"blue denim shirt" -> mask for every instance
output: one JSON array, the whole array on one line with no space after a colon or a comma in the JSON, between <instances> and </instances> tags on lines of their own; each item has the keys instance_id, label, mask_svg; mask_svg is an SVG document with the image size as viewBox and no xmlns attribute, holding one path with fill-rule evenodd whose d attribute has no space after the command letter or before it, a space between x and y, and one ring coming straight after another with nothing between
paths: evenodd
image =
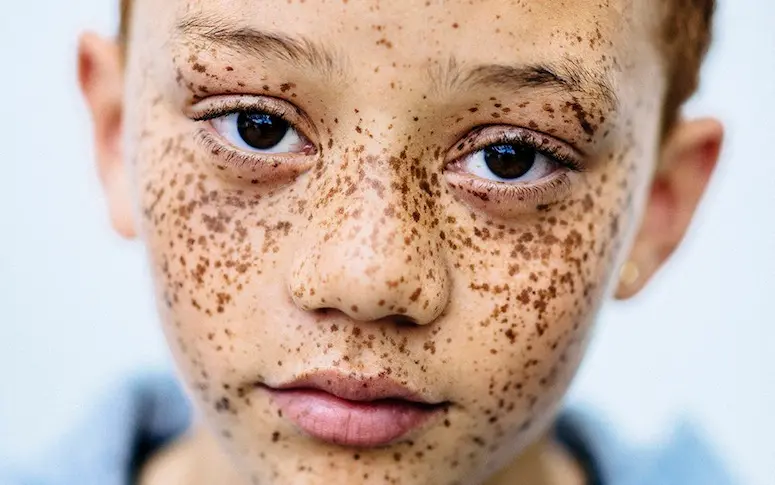
<instances>
[{"instance_id":1,"label":"blue denim shirt","mask_svg":"<svg viewBox=\"0 0 775 485\"><path fill-rule=\"evenodd\" d=\"M30 473L0 471L0 485L131 485L134 481L134 473L145 458L181 434L189 425L191 414L188 402L175 380L169 376L139 378L124 384L111 393L95 414L49 455L26 468ZM589 416L567 411L559 418L555 427L557 438L571 450L587 470L591 485L729 485L733 483L717 458L688 426L679 427L669 442L655 449L639 449L620 442L606 427Z\"/></svg>"}]
</instances>

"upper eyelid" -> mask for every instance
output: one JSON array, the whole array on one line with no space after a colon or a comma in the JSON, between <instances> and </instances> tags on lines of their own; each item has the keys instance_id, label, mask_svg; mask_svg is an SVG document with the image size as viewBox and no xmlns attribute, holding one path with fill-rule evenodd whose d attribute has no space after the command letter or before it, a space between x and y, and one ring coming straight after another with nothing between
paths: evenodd
<instances>
[{"instance_id":1,"label":"upper eyelid","mask_svg":"<svg viewBox=\"0 0 775 485\"><path fill-rule=\"evenodd\" d=\"M585 164L586 154L571 144L536 130L515 125L486 125L469 132L467 136L453 146L447 163L453 163L487 147L498 144L517 143L524 143L556 159L560 154L565 161L572 162L575 168L582 170ZM548 148L542 143L535 142L538 137L552 144ZM481 137L485 141L479 141ZM496 134L488 135L492 132Z\"/></svg>"},{"instance_id":2,"label":"upper eyelid","mask_svg":"<svg viewBox=\"0 0 775 485\"><path fill-rule=\"evenodd\" d=\"M188 114L194 121L204 121L231 114L253 110L266 112L273 115L281 117L286 121L303 136L309 140L311 135L318 137L316 128L304 111L294 104L286 100L274 96L260 95L219 95L199 101L196 105L187 108Z\"/></svg>"},{"instance_id":3,"label":"upper eyelid","mask_svg":"<svg viewBox=\"0 0 775 485\"><path fill-rule=\"evenodd\" d=\"M287 117L289 111L274 105L274 101L261 103L253 101L245 100L242 96L233 100L223 100L219 96L218 99L204 103L200 101L197 105L205 104L205 107L198 106L189 108L188 110L192 119L199 121L210 119L235 113L243 112L252 110L257 111L265 111L276 116Z\"/></svg>"}]
</instances>

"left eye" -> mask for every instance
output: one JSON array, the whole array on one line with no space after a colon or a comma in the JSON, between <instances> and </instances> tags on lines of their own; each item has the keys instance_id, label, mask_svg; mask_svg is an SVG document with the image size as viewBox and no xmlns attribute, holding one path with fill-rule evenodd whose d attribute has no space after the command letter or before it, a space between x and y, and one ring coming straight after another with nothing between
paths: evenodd
<instances>
[{"instance_id":1,"label":"left eye","mask_svg":"<svg viewBox=\"0 0 775 485\"><path fill-rule=\"evenodd\" d=\"M501 182L532 182L550 175L559 168L560 164L551 157L543 154L529 146L511 143L491 145L468 155L463 161L463 167L470 173L481 178Z\"/></svg>"},{"instance_id":2,"label":"left eye","mask_svg":"<svg viewBox=\"0 0 775 485\"><path fill-rule=\"evenodd\" d=\"M236 148L247 152L269 154L291 153L303 151L306 143L297 130L292 127L288 121L276 115L262 112L238 112L211 119L211 123L216 132Z\"/></svg>"}]
</instances>

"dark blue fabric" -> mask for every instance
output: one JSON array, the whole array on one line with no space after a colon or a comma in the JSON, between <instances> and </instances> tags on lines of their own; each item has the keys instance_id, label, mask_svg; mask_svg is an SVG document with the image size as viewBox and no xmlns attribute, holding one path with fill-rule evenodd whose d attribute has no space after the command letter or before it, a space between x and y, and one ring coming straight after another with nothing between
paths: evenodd
<instances>
[{"instance_id":1,"label":"dark blue fabric","mask_svg":"<svg viewBox=\"0 0 775 485\"><path fill-rule=\"evenodd\" d=\"M143 459L183 433L190 423L191 413L187 399L176 381L171 376L149 376L129 381L111 391L89 419L48 455L26 467L24 472L0 471L0 485L131 485L134 480L134 471ZM655 449L641 450L621 442L612 432L612 427L589 414L570 411L559 417L555 429L557 438L571 451L586 468L592 485L729 485L733 483L717 458L689 426L679 426L666 444Z\"/></svg>"}]
</instances>

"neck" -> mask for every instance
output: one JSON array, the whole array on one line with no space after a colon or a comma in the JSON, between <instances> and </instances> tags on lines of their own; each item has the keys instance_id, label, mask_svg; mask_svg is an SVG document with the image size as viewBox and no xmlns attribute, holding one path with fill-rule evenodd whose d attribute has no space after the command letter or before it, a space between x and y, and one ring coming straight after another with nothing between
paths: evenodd
<instances>
[{"instance_id":1,"label":"neck","mask_svg":"<svg viewBox=\"0 0 775 485\"><path fill-rule=\"evenodd\" d=\"M231 460L225 455L214 436L201 425L196 425L189 432L174 443L153 456L141 471L139 485L212 485L220 483L228 483L234 485L249 485L239 475ZM512 485L516 483L528 483L532 485L585 485L584 475L580 466L567 451L551 439L544 437L529 448L510 464L489 480L485 485Z\"/></svg>"}]
</instances>

